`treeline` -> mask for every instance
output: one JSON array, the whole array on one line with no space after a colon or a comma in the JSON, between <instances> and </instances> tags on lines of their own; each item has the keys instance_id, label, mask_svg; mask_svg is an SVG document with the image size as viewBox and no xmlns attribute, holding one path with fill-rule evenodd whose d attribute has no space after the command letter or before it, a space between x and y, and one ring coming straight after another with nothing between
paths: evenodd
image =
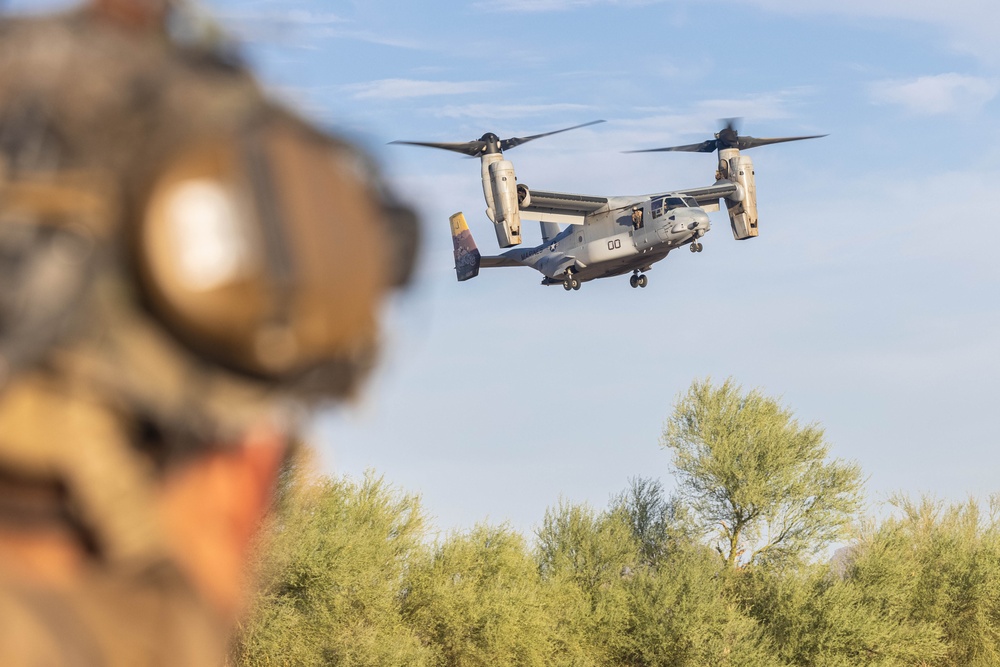
<instances>
[{"instance_id":1,"label":"treeline","mask_svg":"<svg viewBox=\"0 0 1000 667\"><path fill-rule=\"evenodd\" d=\"M658 480L638 477L603 510L564 501L549 509L531 540L507 526L485 526L435 539L416 498L369 474L362 480L308 477L291 469L257 564L263 585L231 654L235 665L414 665L460 667L484 665L648 666L757 665L829 667L863 665L961 666L1000 665L1000 507L895 498L893 516L877 522L862 515L860 471L852 464L830 459L819 427L799 425L788 411L759 392L701 381L679 400L660 443L672 452L678 491L668 498ZM847 545L830 558L823 552L835 540Z\"/></svg>"}]
</instances>

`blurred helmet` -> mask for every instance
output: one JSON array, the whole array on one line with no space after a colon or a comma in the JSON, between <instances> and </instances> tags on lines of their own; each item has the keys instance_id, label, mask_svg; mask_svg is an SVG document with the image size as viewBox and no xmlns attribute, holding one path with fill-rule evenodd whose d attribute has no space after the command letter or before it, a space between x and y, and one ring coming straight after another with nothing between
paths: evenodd
<instances>
[{"instance_id":1,"label":"blurred helmet","mask_svg":"<svg viewBox=\"0 0 1000 667\"><path fill-rule=\"evenodd\" d=\"M55 478L69 487L76 509L102 552L128 551L142 540L141 516L128 517L123 499L141 493L152 463L234 440L255 419L292 420L304 403L351 394L376 357L379 309L387 292L408 282L415 256L417 225L414 213L391 196L369 159L353 145L322 131L266 97L247 70L226 54L135 32L97 13L80 12L56 18L0 20L0 471L35 478Z\"/></svg>"}]
</instances>

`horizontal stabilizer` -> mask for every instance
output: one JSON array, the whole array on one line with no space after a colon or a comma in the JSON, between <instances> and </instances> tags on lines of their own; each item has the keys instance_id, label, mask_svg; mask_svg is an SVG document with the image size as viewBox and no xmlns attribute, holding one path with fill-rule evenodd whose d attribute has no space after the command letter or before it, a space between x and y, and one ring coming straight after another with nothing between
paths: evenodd
<instances>
[{"instance_id":1,"label":"horizontal stabilizer","mask_svg":"<svg viewBox=\"0 0 1000 667\"><path fill-rule=\"evenodd\" d=\"M509 267L523 266L517 260L505 255L501 255L499 256L485 256L481 257L480 266L486 268Z\"/></svg>"},{"instance_id":2,"label":"horizontal stabilizer","mask_svg":"<svg viewBox=\"0 0 1000 667\"><path fill-rule=\"evenodd\" d=\"M453 241L456 274L459 281L465 281L477 276L479 272L481 256L470 231L463 213L459 212L450 217L450 222Z\"/></svg>"}]
</instances>

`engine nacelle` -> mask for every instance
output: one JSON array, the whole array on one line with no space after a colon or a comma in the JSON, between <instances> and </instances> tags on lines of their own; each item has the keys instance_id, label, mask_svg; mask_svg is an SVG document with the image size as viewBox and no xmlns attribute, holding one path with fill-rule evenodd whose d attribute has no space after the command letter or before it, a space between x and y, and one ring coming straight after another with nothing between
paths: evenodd
<instances>
[{"instance_id":1,"label":"engine nacelle","mask_svg":"<svg viewBox=\"0 0 1000 667\"><path fill-rule=\"evenodd\" d=\"M525 184L517 184L517 190L518 202L519 208L525 208L531 205L530 189Z\"/></svg>"},{"instance_id":2,"label":"engine nacelle","mask_svg":"<svg viewBox=\"0 0 1000 667\"><path fill-rule=\"evenodd\" d=\"M487 197L487 204L493 206L487 212L494 224L499 246L505 248L521 244L521 226L518 201L518 189L513 164L509 161L503 159L489 162L488 168L490 197ZM484 181L484 192L488 189Z\"/></svg>"},{"instance_id":3,"label":"engine nacelle","mask_svg":"<svg viewBox=\"0 0 1000 667\"><path fill-rule=\"evenodd\" d=\"M732 181L738 185L738 193L731 198L726 199L727 206L734 236L738 241L758 236L758 215L756 201L756 190L753 164L751 158L741 154L736 149L720 150L720 166L719 170L721 178Z\"/></svg>"}]
</instances>

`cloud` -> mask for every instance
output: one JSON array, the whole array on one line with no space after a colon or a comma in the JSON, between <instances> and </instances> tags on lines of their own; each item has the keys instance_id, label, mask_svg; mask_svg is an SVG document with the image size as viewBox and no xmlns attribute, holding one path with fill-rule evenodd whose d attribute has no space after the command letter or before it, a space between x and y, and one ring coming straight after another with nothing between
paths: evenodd
<instances>
[{"instance_id":1,"label":"cloud","mask_svg":"<svg viewBox=\"0 0 1000 667\"><path fill-rule=\"evenodd\" d=\"M319 11L297 8L273 7L271 2L262 6L215 12L211 14L220 21L227 31L235 35L244 43L280 43L299 48L315 48L315 42L326 39L343 39L405 49L428 50L426 42L407 37L398 37L375 31L358 28L355 20L342 14L328 11Z\"/></svg>"},{"instance_id":2,"label":"cloud","mask_svg":"<svg viewBox=\"0 0 1000 667\"><path fill-rule=\"evenodd\" d=\"M871 93L874 102L884 104L899 104L912 113L924 115L938 115L977 111L996 97L1000 91L1000 81L954 73L924 76L908 81L893 80L880 82L873 85Z\"/></svg>"},{"instance_id":3,"label":"cloud","mask_svg":"<svg viewBox=\"0 0 1000 667\"><path fill-rule=\"evenodd\" d=\"M370 99L387 100L440 96L461 95L487 92L496 88L499 84L495 82L485 81L456 82L402 79L385 79L366 83L345 86L344 90L352 95L353 99L362 100Z\"/></svg>"},{"instance_id":4,"label":"cloud","mask_svg":"<svg viewBox=\"0 0 1000 667\"><path fill-rule=\"evenodd\" d=\"M497 105L496 104L476 104L444 106L437 111L437 116L445 118L466 118L495 120L505 118L519 118L533 116L540 116L552 113L575 113L589 109L587 105L566 103L549 104Z\"/></svg>"},{"instance_id":5,"label":"cloud","mask_svg":"<svg viewBox=\"0 0 1000 667\"><path fill-rule=\"evenodd\" d=\"M263 23L273 26L279 25L292 26L315 26L347 23L347 19L337 14L330 12L319 12L300 9L291 9L289 10L274 10L252 11L241 10L215 13L219 19L226 22L246 22Z\"/></svg>"}]
</instances>

